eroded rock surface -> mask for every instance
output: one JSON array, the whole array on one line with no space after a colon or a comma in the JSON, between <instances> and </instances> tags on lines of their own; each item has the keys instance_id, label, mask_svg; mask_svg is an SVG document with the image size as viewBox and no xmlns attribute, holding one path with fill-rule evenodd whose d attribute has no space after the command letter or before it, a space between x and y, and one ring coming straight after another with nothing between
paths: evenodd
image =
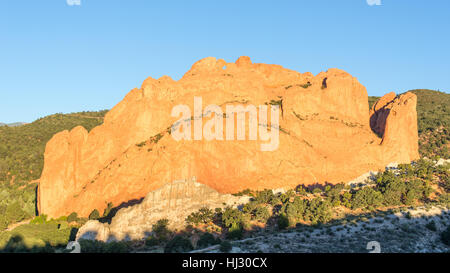
<instances>
[{"instance_id":1,"label":"eroded rock surface","mask_svg":"<svg viewBox=\"0 0 450 273\"><path fill-rule=\"evenodd\" d=\"M81 216L88 216L93 209L103 211L110 201L115 206L133 199L140 199L170 181L186 179L196 176L198 180L221 193L232 193L248 188L259 190L266 188L293 188L299 184L334 183L351 180L371 170L383 169L390 162L406 163L418 158L417 135L416 96L410 92L397 97L393 94L382 98L369 113L367 91L356 79L340 69L330 69L315 76L310 73L300 73L275 65L252 63L248 57L241 57L234 64L210 57L199 61L177 82L166 76L159 79L147 78L139 89L134 89L105 116L105 122L88 133L82 126L58 133L48 142L45 152L45 163L39 186L38 204L40 213L55 217L76 212ZM194 96L202 97L203 105L215 104L221 106L224 112L225 105L258 105L277 104L282 108L280 119L279 148L273 151L261 151L260 146L264 141L244 140L235 141L209 140L175 141L167 131L179 118L170 116L173 106L184 104L193 109ZM203 124L211 118L203 117Z\"/></svg>"}]
</instances>

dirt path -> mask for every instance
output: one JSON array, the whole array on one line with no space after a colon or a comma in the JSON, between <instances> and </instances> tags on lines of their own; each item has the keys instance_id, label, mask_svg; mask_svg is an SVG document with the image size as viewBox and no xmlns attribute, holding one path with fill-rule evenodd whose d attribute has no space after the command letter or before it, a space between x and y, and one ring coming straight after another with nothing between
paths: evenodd
<instances>
[{"instance_id":1,"label":"dirt path","mask_svg":"<svg viewBox=\"0 0 450 273\"><path fill-rule=\"evenodd\" d=\"M22 225L27 224L32 220L30 219L26 219L28 220L24 220L20 222L9 225L7 229L4 231L11 231L17 227Z\"/></svg>"}]
</instances>

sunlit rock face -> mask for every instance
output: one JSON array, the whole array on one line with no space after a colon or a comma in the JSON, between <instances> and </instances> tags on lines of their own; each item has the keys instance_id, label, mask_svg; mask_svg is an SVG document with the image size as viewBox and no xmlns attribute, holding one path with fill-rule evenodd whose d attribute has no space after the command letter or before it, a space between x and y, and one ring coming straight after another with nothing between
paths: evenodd
<instances>
[{"instance_id":1,"label":"sunlit rock face","mask_svg":"<svg viewBox=\"0 0 450 273\"><path fill-rule=\"evenodd\" d=\"M104 123L88 133L84 128L80 127L58 133L46 144L45 163L38 190L38 208L41 213L55 217L75 212L86 217L94 208L102 212L110 201L115 206L128 201L145 197L149 192L155 190L172 181L197 177L197 181L204 184L221 193L232 193L248 188L258 190L269 188L293 188L299 184L336 183L351 180L371 170L383 169L390 162L406 163L418 158L418 146L416 104L416 96L410 92L402 95L389 94L380 99L369 112L367 91L356 79L340 69L330 69L315 76L308 72L304 74L275 65L252 63L249 57L241 57L233 64L223 60L210 57L198 61L178 82L166 76L159 79L147 78L139 89L133 89L106 115ZM261 151L261 145L268 142L258 137L255 141L249 139L250 129L246 126L246 138L242 140L226 140L224 131L224 140L208 140L204 138L195 141L192 125L192 140L175 140L169 129L181 118L172 115L172 109L179 105L185 105L194 112L194 97L201 97L203 109L212 104L219 106L224 112L227 105L256 106L272 105L279 107L279 129L269 126L279 135L279 143L273 151ZM199 116L204 126L214 115ZM236 116L223 115L224 128L228 119ZM264 123L258 113L258 124Z\"/></svg>"}]
</instances>

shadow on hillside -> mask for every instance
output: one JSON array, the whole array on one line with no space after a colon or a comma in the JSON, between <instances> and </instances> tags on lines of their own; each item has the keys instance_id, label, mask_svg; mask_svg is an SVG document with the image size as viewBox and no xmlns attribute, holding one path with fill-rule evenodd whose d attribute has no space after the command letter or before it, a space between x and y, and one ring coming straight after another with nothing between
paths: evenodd
<instances>
[{"instance_id":1,"label":"shadow on hillside","mask_svg":"<svg viewBox=\"0 0 450 273\"><path fill-rule=\"evenodd\" d=\"M50 245L51 244L47 242L46 241L44 246L35 246L31 247L31 248L26 246L24 239L22 235L13 235L8 241L5 247L1 249L0 248L0 253L54 253L54 247Z\"/></svg>"},{"instance_id":2,"label":"shadow on hillside","mask_svg":"<svg viewBox=\"0 0 450 273\"><path fill-rule=\"evenodd\" d=\"M26 244L26 238L21 234L17 234L16 232L12 232L12 236L9 238L7 243L0 249L0 253L54 253L56 249L59 249L59 252L70 252L70 250L64 250L68 243L61 243L53 244L48 240L43 240L44 242L38 245L31 243ZM69 238L68 236L68 241L75 241L76 235L79 229L73 227L70 231ZM28 238L32 241L37 238ZM33 244L30 248L29 244ZM50 234L45 237L51 236Z\"/></svg>"},{"instance_id":3,"label":"shadow on hillside","mask_svg":"<svg viewBox=\"0 0 450 273\"><path fill-rule=\"evenodd\" d=\"M120 205L112 208L107 215L98 219L98 221L102 223L106 223L111 224L111 221L112 219L120 209L129 207L140 204L144 199L144 197L141 197L143 198L130 200L129 201L121 203Z\"/></svg>"}]
</instances>

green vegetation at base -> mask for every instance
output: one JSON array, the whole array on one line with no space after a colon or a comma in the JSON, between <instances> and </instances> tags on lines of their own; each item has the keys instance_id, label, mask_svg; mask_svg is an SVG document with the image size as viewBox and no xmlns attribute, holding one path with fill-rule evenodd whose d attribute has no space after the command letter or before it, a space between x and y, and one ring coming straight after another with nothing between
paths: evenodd
<instances>
[{"instance_id":1,"label":"green vegetation at base","mask_svg":"<svg viewBox=\"0 0 450 273\"><path fill-rule=\"evenodd\" d=\"M344 211L348 214L356 214L367 213L427 205L441 205L449 207L450 173L450 164L436 166L432 161L422 159L411 164L400 164L397 169L390 169L383 172L381 171L372 179L366 180L365 185L352 187L343 184L331 185L325 185L324 187L306 188L300 185L295 190L290 190L283 193L275 193L271 190L255 191L245 190L246 194L252 197L250 201L239 208L228 207L224 209L218 208L214 210L205 208L193 213L186 218L186 223L190 229L205 230L217 230L217 235L232 240L239 240L250 234L261 225L269 229L285 230L299 225L308 226L318 226L326 224L343 217L338 213ZM430 223L426 228L433 229L433 223Z\"/></svg>"},{"instance_id":2,"label":"green vegetation at base","mask_svg":"<svg viewBox=\"0 0 450 273\"><path fill-rule=\"evenodd\" d=\"M72 234L72 228L65 220L56 220L46 221L45 218L40 218L28 224L19 226L12 231L9 231L0 233L0 251L7 252L53 252L54 248L66 246Z\"/></svg>"},{"instance_id":3,"label":"green vegetation at base","mask_svg":"<svg viewBox=\"0 0 450 273\"><path fill-rule=\"evenodd\" d=\"M230 252L232 249L232 244L228 241L223 241L220 245L220 251L226 253Z\"/></svg>"},{"instance_id":4,"label":"green vegetation at base","mask_svg":"<svg viewBox=\"0 0 450 273\"><path fill-rule=\"evenodd\" d=\"M132 248L132 246L133 242L120 242L114 241L106 243L101 241L92 240L88 240L82 239L83 240L79 240L81 252L84 253L129 253Z\"/></svg>"},{"instance_id":5,"label":"green vegetation at base","mask_svg":"<svg viewBox=\"0 0 450 273\"><path fill-rule=\"evenodd\" d=\"M193 248L192 244L189 239L186 238L180 235L177 235L167 243L164 249L165 254L166 253L180 253L187 252L193 250Z\"/></svg>"},{"instance_id":6,"label":"green vegetation at base","mask_svg":"<svg viewBox=\"0 0 450 273\"><path fill-rule=\"evenodd\" d=\"M440 198L450 194L449 164L436 166L430 160L420 160L411 164L402 164L396 169L392 169L381 172L372 179L365 181L366 185L350 187L343 184L318 186L306 188L300 184L295 190L289 190L283 193L275 193L271 190L254 191L246 190L251 200L242 206L211 209L204 207L186 217L186 228L181 231L169 230L169 220L161 219L152 226L152 231L145 240L113 242L106 243L97 241L79 240L84 253L102 253L145 251L186 252L193 250L213 246L223 252L229 251L231 247L230 241L251 237L254 232L266 231L288 232L294 228L319 228L346 219L347 215L364 215L391 210L395 211L417 206L438 205L450 207L449 198ZM66 252L65 247L70 239L72 240L78 228L88 220L78 217L76 213L72 213L66 217L48 220L45 215L37 216L29 223L0 234L0 250L7 252ZM427 230L437 230L436 224L431 222L426 225ZM448 239L448 232L443 232L441 236L444 243ZM90 214L98 217L98 211Z\"/></svg>"},{"instance_id":7,"label":"green vegetation at base","mask_svg":"<svg viewBox=\"0 0 450 273\"><path fill-rule=\"evenodd\" d=\"M85 218L79 218L76 213L73 213L68 216L62 216L56 219L50 219L45 215L37 216L30 220L29 223L20 225L9 231L0 232L0 252L47 252L64 251L69 241L74 241L77 230L89 220Z\"/></svg>"},{"instance_id":8,"label":"green vegetation at base","mask_svg":"<svg viewBox=\"0 0 450 273\"><path fill-rule=\"evenodd\" d=\"M253 237L256 233L289 232L294 229L311 230L325 228L338 222L346 222L355 217L363 219L369 215L384 215L416 207L438 206L450 208L449 198L441 198L449 195L450 186L449 177L450 164L436 166L432 161L422 159L411 164L400 164L398 168L381 171L371 179L366 180L364 185L347 186L343 184L318 186L306 188L300 184L295 190L289 190L283 193L275 193L271 190L253 191L244 189L245 195L251 197L248 202L239 207L211 208L204 207L186 217L186 228L178 232L169 230L167 218L160 220L153 226L153 230L145 242L146 251L159 249L165 252L184 252L214 246L223 253L231 250L231 241ZM429 230L437 232L438 228L434 222L428 222L425 227ZM448 240L450 231L441 233L442 241ZM411 214L405 214L405 218L412 218ZM235 195L244 195L242 192ZM245 244L245 240L240 242Z\"/></svg>"}]
</instances>

